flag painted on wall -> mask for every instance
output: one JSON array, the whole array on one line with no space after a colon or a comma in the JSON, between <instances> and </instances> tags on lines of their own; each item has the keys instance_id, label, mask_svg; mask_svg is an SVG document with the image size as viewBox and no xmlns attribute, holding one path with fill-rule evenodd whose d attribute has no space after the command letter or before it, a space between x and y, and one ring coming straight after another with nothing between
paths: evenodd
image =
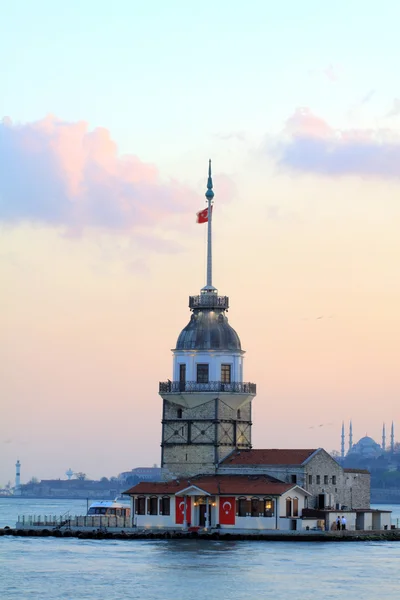
<instances>
[{"instance_id":1,"label":"flag painted on wall","mask_svg":"<svg viewBox=\"0 0 400 600\"><path fill-rule=\"evenodd\" d=\"M184 520L184 507L185 501L184 497L180 497L176 496L175 499L175 518L176 524L183 524ZM186 497L186 522L191 523L191 496Z\"/></svg>"},{"instance_id":2,"label":"flag painted on wall","mask_svg":"<svg viewBox=\"0 0 400 600\"><path fill-rule=\"evenodd\" d=\"M236 506L236 502L235 497L220 497L219 502L219 523L222 525L235 525Z\"/></svg>"},{"instance_id":3,"label":"flag painted on wall","mask_svg":"<svg viewBox=\"0 0 400 600\"><path fill-rule=\"evenodd\" d=\"M208 208L203 209L203 210L196 213L196 222L202 224L200 223L204 223L208 222ZM212 211L212 206L211 209Z\"/></svg>"}]
</instances>

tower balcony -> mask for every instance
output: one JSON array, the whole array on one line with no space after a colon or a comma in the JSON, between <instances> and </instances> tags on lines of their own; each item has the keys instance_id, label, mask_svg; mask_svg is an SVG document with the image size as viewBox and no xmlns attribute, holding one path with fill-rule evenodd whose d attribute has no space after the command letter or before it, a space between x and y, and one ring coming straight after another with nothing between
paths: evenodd
<instances>
[{"instance_id":1,"label":"tower balcony","mask_svg":"<svg viewBox=\"0 0 400 600\"><path fill-rule=\"evenodd\" d=\"M204 293L194 296L189 296L189 307L192 311L193 309L206 308L212 309L219 308L224 310L228 310L229 306L229 297L225 296L219 296L213 293Z\"/></svg>"},{"instance_id":2,"label":"tower balcony","mask_svg":"<svg viewBox=\"0 0 400 600\"><path fill-rule=\"evenodd\" d=\"M159 394L197 394L210 393L237 394L256 395L256 384L247 382L236 382L226 383L219 381L213 381L206 383L199 383L191 381L182 382L178 381L159 382Z\"/></svg>"}]
</instances>

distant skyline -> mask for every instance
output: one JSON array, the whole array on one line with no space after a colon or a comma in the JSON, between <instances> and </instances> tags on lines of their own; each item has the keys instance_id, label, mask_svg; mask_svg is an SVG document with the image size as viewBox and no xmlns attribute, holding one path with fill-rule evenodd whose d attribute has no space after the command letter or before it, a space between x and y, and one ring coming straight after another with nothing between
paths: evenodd
<instances>
[{"instance_id":1,"label":"distant skyline","mask_svg":"<svg viewBox=\"0 0 400 600\"><path fill-rule=\"evenodd\" d=\"M16 458L22 462L21 479L63 477L68 467L94 478L160 462L161 405L157 383L172 377L171 349L190 316L186 301L205 284L205 226L195 224L195 213L204 207L208 159L212 157L214 176L214 285L230 298L229 318L246 351L245 380L258 383L253 416L254 447L321 447L340 450L341 423L352 419L355 442L366 433L380 443L383 422L399 424L400 248L400 87L397 81L397 30L400 8L394 1L372 8L357 0L326 7L315 1L274 3L251 0L243 7L226 2L148 1L72 2L56 8L47 0L33 0L28 6L10 5L0 24L0 49L4 64L0 102L0 380L1 384L0 485L14 479Z\"/></svg>"}]
</instances>

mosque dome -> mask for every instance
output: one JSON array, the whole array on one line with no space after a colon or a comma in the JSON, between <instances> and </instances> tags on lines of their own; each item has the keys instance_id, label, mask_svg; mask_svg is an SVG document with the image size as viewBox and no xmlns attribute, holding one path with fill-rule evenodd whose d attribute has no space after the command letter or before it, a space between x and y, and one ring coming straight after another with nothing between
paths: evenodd
<instances>
[{"instance_id":1,"label":"mosque dome","mask_svg":"<svg viewBox=\"0 0 400 600\"><path fill-rule=\"evenodd\" d=\"M178 338L176 346L176 350L218 350L241 351L241 343L238 335L234 329L228 324L228 319L223 310L194 309L190 320L187 326L183 329Z\"/></svg>"},{"instance_id":2,"label":"mosque dome","mask_svg":"<svg viewBox=\"0 0 400 600\"><path fill-rule=\"evenodd\" d=\"M377 456L382 453L381 446L370 437L368 436L364 436L352 447L351 452L357 454L361 455L365 457L370 457Z\"/></svg>"}]
</instances>

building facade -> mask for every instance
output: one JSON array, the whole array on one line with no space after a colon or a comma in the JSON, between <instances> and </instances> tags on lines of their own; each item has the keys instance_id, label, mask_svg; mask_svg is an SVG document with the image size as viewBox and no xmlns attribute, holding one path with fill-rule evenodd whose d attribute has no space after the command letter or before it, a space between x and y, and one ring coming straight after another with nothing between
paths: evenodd
<instances>
[{"instance_id":1,"label":"building facade","mask_svg":"<svg viewBox=\"0 0 400 600\"><path fill-rule=\"evenodd\" d=\"M270 530L296 530L302 528L301 521L302 512L307 504L308 492L296 485L286 484L268 476L257 477L234 475L224 475L220 476L210 475L159 483L143 482L131 489L133 523L136 527L143 528L182 529L216 529L229 531Z\"/></svg>"}]
</instances>

